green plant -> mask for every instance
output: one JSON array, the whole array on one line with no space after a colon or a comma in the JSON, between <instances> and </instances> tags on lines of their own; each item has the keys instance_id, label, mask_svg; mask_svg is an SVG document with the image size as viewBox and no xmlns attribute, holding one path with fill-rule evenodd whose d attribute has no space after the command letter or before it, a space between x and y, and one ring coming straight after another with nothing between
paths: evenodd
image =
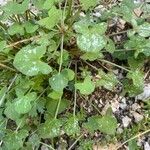
<instances>
[{"instance_id":1,"label":"green plant","mask_svg":"<svg viewBox=\"0 0 150 150\"><path fill-rule=\"evenodd\" d=\"M85 131L90 133L98 130L107 135L114 136L117 126L117 121L113 114L108 111L104 116L98 115L90 117L79 113L83 110L77 104L78 96L77 94L85 96L90 95L96 88L103 87L109 90L113 90L117 85L122 84L124 93L130 96L134 96L142 92L144 85L144 78L143 67L145 62L149 59L150 53L150 44L149 40L150 32L150 24L146 19L147 12L145 8L148 3L136 4L131 0L123 0L120 6L116 5L109 10L103 11L100 18L94 18L91 11L99 4L106 5L104 0L99 1L95 0L82 0L78 1L68 0L31 0L18 0L9 2L5 5L0 7L2 15L0 17L0 64L1 70L0 75L1 79L0 88L0 143L3 149L17 150L18 149L38 149L48 138L48 144L45 143L52 150L63 135L67 135L70 139L82 138ZM110 33L110 23L115 17L119 19L123 19L129 27L125 30L114 33ZM112 70L117 68L123 71L125 75L123 79L119 80ZM120 34L125 34L126 36L121 43L117 43L112 37ZM139 17L134 13L134 9L139 8L143 9L143 16ZM80 12L85 12L85 17L80 16ZM32 4L38 12L30 8ZM105 69L99 65L95 66L95 63L101 64ZM15 124L11 128L11 121ZM118 60L123 64L117 64ZM91 141L87 142L91 146ZM108 55L112 57L109 59Z\"/></svg>"}]
</instances>

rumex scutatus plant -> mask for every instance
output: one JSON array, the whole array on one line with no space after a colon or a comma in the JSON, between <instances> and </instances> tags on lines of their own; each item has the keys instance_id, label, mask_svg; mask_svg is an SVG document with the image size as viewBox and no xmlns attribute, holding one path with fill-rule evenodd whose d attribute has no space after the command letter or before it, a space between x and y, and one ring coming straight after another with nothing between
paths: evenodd
<instances>
[{"instance_id":1,"label":"rumex scutatus plant","mask_svg":"<svg viewBox=\"0 0 150 150\"><path fill-rule=\"evenodd\" d=\"M124 0L119 3L113 4L109 1L101 0L16 0L13 1L8 1L5 5L0 7L0 108L0 144L3 149L15 150L24 149L39 149L41 145L45 145L51 149L71 149L78 142L76 149L90 149L93 141L89 139L84 142L84 134L88 134L92 135L97 130L110 137L115 135L117 126L117 120L113 115L111 109L108 109L105 115L98 114L90 117L77 103L79 96L83 97L91 94L98 88L103 88L112 91L118 87L122 87L122 95L135 96L143 91L144 83L144 64L148 61L150 54L150 24L148 20L149 11L145 8L150 7L148 3L136 3L132 0ZM63 139L78 139L71 144L63 142ZM123 72L123 77L119 78L114 69ZM98 7L99 17L93 14ZM117 25L122 22L122 28Z\"/></svg>"}]
</instances>

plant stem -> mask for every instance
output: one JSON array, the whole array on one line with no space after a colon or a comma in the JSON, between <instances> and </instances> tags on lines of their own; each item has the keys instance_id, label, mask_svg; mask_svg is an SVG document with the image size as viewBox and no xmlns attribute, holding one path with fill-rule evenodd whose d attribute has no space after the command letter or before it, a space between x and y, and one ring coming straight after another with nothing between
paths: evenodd
<instances>
[{"instance_id":1,"label":"plant stem","mask_svg":"<svg viewBox=\"0 0 150 150\"><path fill-rule=\"evenodd\" d=\"M125 31L115 32L117 33L108 34L109 38L111 36L113 36L121 34L126 33L131 30L123 30Z\"/></svg>"},{"instance_id":2,"label":"plant stem","mask_svg":"<svg viewBox=\"0 0 150 150\"><path fill-rule=\"evenodd\" d=\"M109 61L102 59L98 59L102 62L104 62L110 64L119 68L128 72L132 72L130 70L116 64Z\"/></svg>"},{"instance_id":3,"label":"plant stem","mask_svg":"<svg viewBox=\"0 0 150 150\"><path fill-rule=\"evenodd\" d=\"M6 94L8 93L16 79L17 79L18 75L17 73L12 80L6 91L0 100L0 107L1 107L4 101Z\"/></svg>"},{"instance_id":4,"label":"plant stem","mask_svg":"<svg viewBox=\"0 0 150 150\"><path fill-rule=\"evenodd\" d=\"M2 30L7 30L7 26L1 22L0 21L0 26L4 29Z\"/></svg>"},{"instance_id":5,"label":"plant stem","mask_svg":"<svg viewBox=\"0 0 150 150\"><path fill-rule=\"evenodd\" d=\"M64 38L64 34L62 34L61 43L61 48L60 46L61 52L60 58L59 71L59 75L60 73L62 68L63 58L63 46Z\"/></svg>"},{"instance_id":6,"label":"plant stem","mask_svg":"<svg viewBox=\"0 0 150 150\"><path fill-rule=\"evenodd\" d=\"M0 67L7 69L11 71L16 72L16 70L8 66L1 63L0 62Z\"/></svg>"},{"instance_id":7,"label":"plant stem","mask_svg":"<svg viewBox=\"0 0 150 150\"><path fill-rule=\"evenodd\" d=\"M86 61L83 61L92 68L97 71L99 71L99 69Z\"/></svg>"},{"instance_id":8,"label":"plant stem","mask_svg":"<svg viewBox=\"0 0 150 150\"><path fill-rule=\"evenodd\" d=\"M68 18L70 18L72 10L73 0L69 0L68 3L69 6L68 11L67 17L66 17L68 21Z\"/></svg>"},{"instance_id":9,"label":"plant stem","mask_svg":"<svg viewBox=\"0 0 150 150\"><path fill-rule=\"evenodd\" d=\"M76 114L76 109L77 95L77 90L75 86L74 89L75 87L74 94L74 104L73 113L74 119ZM75 84L77 81L77 62L75 65Z\"/></svg>"},{"instance_id":10,"label":"plant stem","mask_svg":"<svg viewBox=\"0 0 150 150\"><path fill-rule=\"evenodd\" d=\"M45 143L41 142L38 142L41 144L51 149L51 150L55 150L53 147Z\"/></svg>"},{"instance_id":11,"label":"plant stem","mask_svg":"<svg viewBox=\"0 0 150 150\"><path fill-rule=\"evenodd\" d=\"M10 48L22 43L34 40L36 40L42 36L40 35L38 35L30 38L21 40L14 43L9 44L11 45L6 46L6 48Z\"/></svg>"},{"instance_id":12,"label":"plant stem","mask_svg":"<svg viewBox=\"0 0 150 150\"><path fill-rule=\"evenodd\" d=\"M55 114L55 117L53 118L57 119L57 117L59 110L61 102L61 97L60 97L58 102Z\"/></svg>"},{"instance_id":13,"label":"plant stem","mask_svg":"<svg viewBox=\"0 0 150 150\"><path fill-rule=\"evenodd\" d=\"M82 138L83 134L81 134L75 141L68 149L69 150L71 150L78 141Z\"/></svg>"},{"instance_id":14,"label":"plant stem","mask_svg":"<svg viewBox=\"0 0 150 150\"><path fill-rule=\"evenodd\" d=\"M120 149L120 148L130 141L131 141L139 137L141 137L141 136L146 134L150 132L150 129L149 129L145 131L137 135L136 135L122 143L120 146L118 146L116 150Z\"/></svg>"}]
</instances>

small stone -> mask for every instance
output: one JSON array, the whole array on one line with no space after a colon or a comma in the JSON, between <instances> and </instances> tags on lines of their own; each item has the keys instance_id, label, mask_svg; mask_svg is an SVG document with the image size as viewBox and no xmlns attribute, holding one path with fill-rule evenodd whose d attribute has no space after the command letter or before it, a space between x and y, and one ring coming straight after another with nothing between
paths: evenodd
<instances>
[{"instance_id":1,"label":"small stone","mask_svg":"<svg viewBox=\"0 0 150 150\"><path fill-rule=\"evenodd\" d=\"M139 122L144 118L143 115L140 114L136 112L131 113L133 114L135 121L137 124Z\"/></svg>"},{"instance_id":2,"label":"small stone","mask_svg":"<svg viewBox=\"0 0 150 150\"><path fill-rule=\"evenodd\" d=\"M123 133L123 129L119 127L117 130L118 135L119 134Z\"/></svg>"},{"instance_id":3,"label":"small stone","mask_svg":"<svg viewBox=\"0 0 150 150\"><path fill-rule=\"evenodd\" d=\"M127 106L127 104L125 103L121 103L120 106L120 108L124 110Z\"/></svg>"},{"instance_id":4,"label":"small stone","mask_svg":"<svg viewBox=\"0 0 150 150\"><path fill-rule=\"evenodd\" d=\"M131 106L131 107L133 111L135 111L141 108L141 106L139 104L135 103Z\"/></svg>"},{"instance_id":5,"label":"small stone","mask_svg":"<svg viewBox=\"0 0 150 150\"><path fill-rule=\"evenodd\" d=\"M147 141L144 145L144 150L150 150L150 146L148 142Z\"/></svg>"},{"instance_id":6,"label":"small stone","mask_svg":"<svg viewBox=\"0 0 150 150\"><path fill-rule=\"evenodd\" d=\"M120 106L119 102L117 100L111 103L111 105L112 111L115 112L119 110L119 106Z\"/></svg>"},{"instance_id":7,"label":"small stone","mask_svg":"<svg viewBox=\"0 0 150 150\"><path fill-rule=\"evenodd\" d=\"M150 84L145 84L143 93L142 93L137 96L136 95L136 99L142 100L145 101L143 100L148 100L149 97L150 99Z\"/></svg>"},{"instance_id":8,"label":"small stone","mask_svg":"<svg viewBox=\"0 0 150 150\"><path fill-rule=\"evenodd\" d=\"M131 123L131 119L127 116L125 116L122 120L123 126L125 127L129 127L127 126Z\"/></svg>"}]
</instances>

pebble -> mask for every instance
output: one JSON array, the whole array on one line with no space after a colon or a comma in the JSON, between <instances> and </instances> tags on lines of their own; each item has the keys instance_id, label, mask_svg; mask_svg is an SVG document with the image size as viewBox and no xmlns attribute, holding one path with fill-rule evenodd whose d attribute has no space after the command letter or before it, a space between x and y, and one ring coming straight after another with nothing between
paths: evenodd
<instances>
[{"instance_id":1,"label":"pebble","mask_svg":"<svg viewBox=\"0 0 150 150\"><path fill-rule=\"evenodd\" d=\"M142 107L137 103L134 103L134 105L133 103L131 107L133 111L136 111Z\"/></svg>"},{"instance_id":2,"label":"pebble","mask_svg":"<svg viewBox=\"0 0 150 150\"><path fill-rule=\"evenodd\" d=\"M136 112L132 112L134 118L136 123L141 122L139 121L143 120L144 117L142 117L144 116Z\"/></svg>"},{"instance_id":3,"label":"pebble","mask_svg":"<svg viewBox=\"0 0 150 150\"><path fill-rule=\"evenodd\" d=\"M144 88L143 93L140 94L136 96L136 99L143 100L143 101L148 100L149 97L150 99L150 84L145 84Z\"/></svg>"},{"instance_id":4,"label":"pebble","mask_svg":"<svg viewBox=\"0 0 150 150\"><path fill-rule=\"evenodd\" d=\"M122 120L123 125L124 127L128 127L132 120L130 120L132 119L127 116L125 116Z\"/></svg>"},{"instance_id":5,"label":"pebble","mask_svg":"<svg viewBox=\"0 0 150 150\"><path fill-rule=\"evenodd\" d=\"M150 146L148 142L145 142L144 146L144 150L150 150Z\"/></svg>"}]
</instances>

